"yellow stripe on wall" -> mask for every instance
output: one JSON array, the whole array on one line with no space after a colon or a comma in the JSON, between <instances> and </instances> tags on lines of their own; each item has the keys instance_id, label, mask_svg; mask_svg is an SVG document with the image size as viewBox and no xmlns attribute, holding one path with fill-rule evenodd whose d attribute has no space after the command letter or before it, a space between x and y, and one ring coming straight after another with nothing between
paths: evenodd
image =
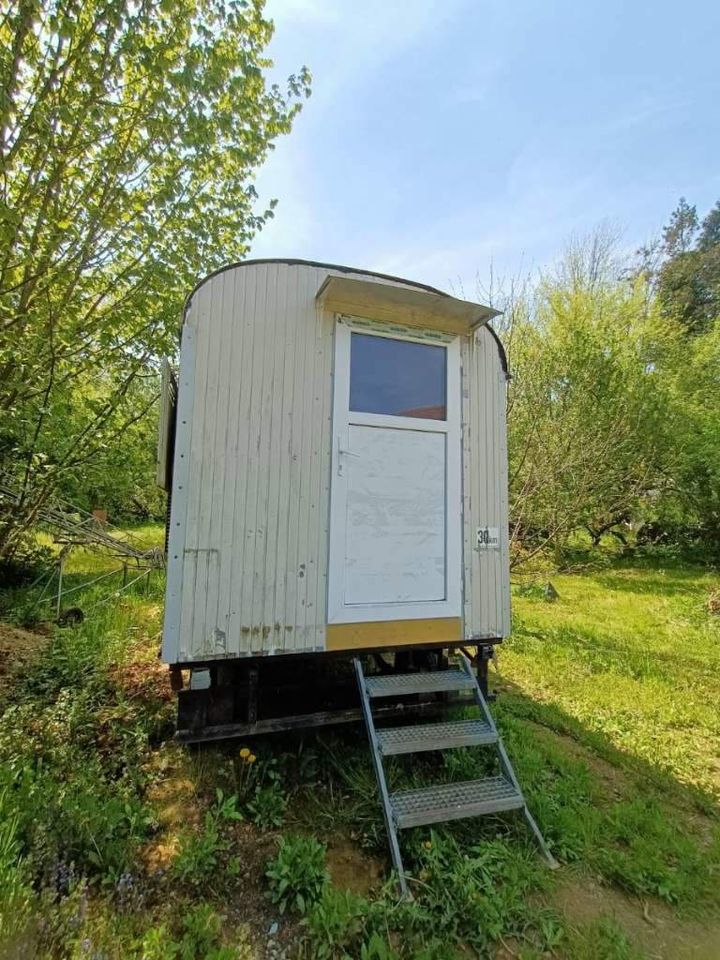
<instances>
[{"instance_id":1,"label":"yellow stripe on wall","mask_svg":"<svg viewBox=\"0 0 720 960\"><path fill-rule=\"evenodd\" d=\"M430 644L442 645L450 643L459 643L462 639L462 623L460 618L436 618L428 619L367 622L328 625L326 635L326 650L332 651L403 646L407 645Z\"/></svg>"}]
</instances>

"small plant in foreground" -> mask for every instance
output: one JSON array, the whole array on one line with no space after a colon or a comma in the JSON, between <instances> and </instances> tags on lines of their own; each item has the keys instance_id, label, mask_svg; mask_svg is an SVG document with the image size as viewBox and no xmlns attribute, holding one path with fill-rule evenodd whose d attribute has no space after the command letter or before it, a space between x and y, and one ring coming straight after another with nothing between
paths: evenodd
<instances>
[{"instance_id":1,"label":"small plant in foreground","mask_svg":"<svg viewBox=\"0 0 720 960\"><path fill-rule=\"evenodd\" d=\"M250 817L255 824L262 828L278 827L282 825L288 802L288 798L283 791L279 782L271 782L266 786L257 788L254 796L247 806Z\"/></svg>"},{"instance_id":2,"label":"small plant in foreground","mask_svg":"<svg viewBox=\"0 0 720 960\"><path fill-rule=\"evenodd\" d=\"M237 807L237 798L231 795L227 797L219 787L216 791L216 802L211 809L206 812L202 829L195 833L188 833L182 838L179 852L173 865L173 871L181 882L195 886L200 886L212 876L221 864L221 860L231 847L230 841L222 835L222 821L238 821L244 819ZM237 858L231 858L226 865L226 869L232 874L237 872Z\"/></svg>"},{"instance_id":3,"label":"small plant in foreground","mask_svg":"<svg viewBox=\"0 0 720 960\"><path fill-rule=\"evenodd\" d=\"M277 768L277 762L274 758L258 764L258 758L248 747L243 747L238 753L234 763L237 794L239 801L250 820L261 828L275 828L282 825L288 801L282 786L282 778Z\"/></svg>"},{"instance_id":4,"label":"small plant in foreground","mask_svg":"<svg viewBox=\"0 0 720 960\"><path fill-rule=\"evenodd\" d=\"M181 882L195 886L200 886L211 877L218 867L220 854L226 851L226 844L220 834L217 818L209 811L205 816L202 829L198 832L185 834L181 839L179 851L173 863L173 873Z\"/></svg>"},{"instance_id":5,"label":"small plant in foreground","mask_svg":"<svg viewBox=\"0 0 720 960\"><path fill-rule=\"evenodd\" d=\"M223 918L218 916L208 904L200 904L189 910L182 922L182 930L178 939L173 939L165 923L147 932L139 944L139 955L145 960L205 960L237 960L248 955L239 948L223 946L221 942L221 931Z\"/></svg>"},{"instance_id":6,"label":"small plant in foreground","mask_svg":"<svg viewBox=\"0 0 720 960\"><path fill-rule=\"evenodd\" d=\"M325 887L319 900L311 906L303 923L308 933L308 946L311 951L308 955L315 960L330 960L347 955L357 943L363 932L369 907L368 901L348 891L342 891L329 884Z\"/></svg>"},{"instance_id":7,"label":"small plant in foreground","mask_svg":"<svg viewBox=\"0 0 720 960\"><path fill-rule=\"evenodd\" d=\"M281 839L278 854L267 866L266 875L269 881L271 899L278 905L282 914L289 907L304 915L311 905L319 900L329 880L325 862L326 847L312 837L290 836Z\"/></svg>"}]
</instances>

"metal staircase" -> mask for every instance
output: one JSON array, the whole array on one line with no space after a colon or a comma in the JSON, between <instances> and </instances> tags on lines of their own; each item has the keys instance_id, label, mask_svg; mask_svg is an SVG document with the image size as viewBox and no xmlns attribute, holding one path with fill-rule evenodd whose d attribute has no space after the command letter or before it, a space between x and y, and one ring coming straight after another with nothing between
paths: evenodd
<instances>
[{"instance_id":1,"label":"metal staircase","mask_svg":"<svg viewBox=\"0 0 720 960\"><path fill-rule=\"evenodd\" d=\"M393 863L404 895L409 893L398 840L398 831L406 828L520 809L550 867L558 866L529 810L511 764L469 660L461 654L460 667L427 673L365 676L360 659L354 661L364 719L369 738ZM493 746L499 762L500 775L465 782L436 784L428 787L391 793L388 788L383 760L386 756L476 746ZM471 693L479 712L478 718L398 727L376 728L372 706L374 699L462 691Z\"/></svg>"}]
</instances>

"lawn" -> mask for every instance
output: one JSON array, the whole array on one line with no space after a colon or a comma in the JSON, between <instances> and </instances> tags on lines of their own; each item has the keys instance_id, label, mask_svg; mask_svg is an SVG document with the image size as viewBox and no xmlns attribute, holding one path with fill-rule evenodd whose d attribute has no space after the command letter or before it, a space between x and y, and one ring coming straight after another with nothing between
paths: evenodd
<instances>
[{"instance_id":1,"label":"lawn","mask_svg":"<svg viewBox=\"0 0 720 960\"><path fill-rule=\"evenodd\" d=\"M79 626L43 631L1 627L0 644L17 661L0 688L0 957L178 960L259 960L270 957L369 960L447 960L471 957L586 960L716 960L720 955L720 719L720 618L709 613L705 602L717 579L709 570L655 557L628 562L606 556L591 569L551 576L560 598L548 603L540 580L525 579L514 588L514 634L502 648L492 680L500 695L492 706L533 811L562 866L556 873L546 869L518 819L498 817L406 832L401 839L415 894L413 902L399 902L389 871L382 822L364 734L358 728L187 750L173 742L173 698L157 656L162 616L162 573L156 572L110 597L121 585L120 575L72 595L87 617ZM396 777L419 783L440 764L446 777L471 778L486 769L482 750L468 750L396 764ZM40 586L0 595L0 616L31 626ZM117 563L77 550L66 567L69 589ZM161 542L162 530L145 528L143 539Z\"/></svg>"}]
</instances>

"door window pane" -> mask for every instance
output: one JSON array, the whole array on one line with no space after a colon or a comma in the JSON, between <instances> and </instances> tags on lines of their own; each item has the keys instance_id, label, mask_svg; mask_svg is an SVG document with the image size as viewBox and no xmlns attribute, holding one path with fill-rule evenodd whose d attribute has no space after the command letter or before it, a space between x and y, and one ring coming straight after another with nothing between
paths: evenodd
<instances>
[{"instance_id":1,"label":"door window pane","mask_svg":"<svg viewBox=\"0 0 720 960\"><path fill-rule=\"evenodd\" d=\"M446 420L446 373L447 359L445 346L399 340L353 332L351 338L350 384L350 411L441 420Z\"/></svg>"}]
</instances>

